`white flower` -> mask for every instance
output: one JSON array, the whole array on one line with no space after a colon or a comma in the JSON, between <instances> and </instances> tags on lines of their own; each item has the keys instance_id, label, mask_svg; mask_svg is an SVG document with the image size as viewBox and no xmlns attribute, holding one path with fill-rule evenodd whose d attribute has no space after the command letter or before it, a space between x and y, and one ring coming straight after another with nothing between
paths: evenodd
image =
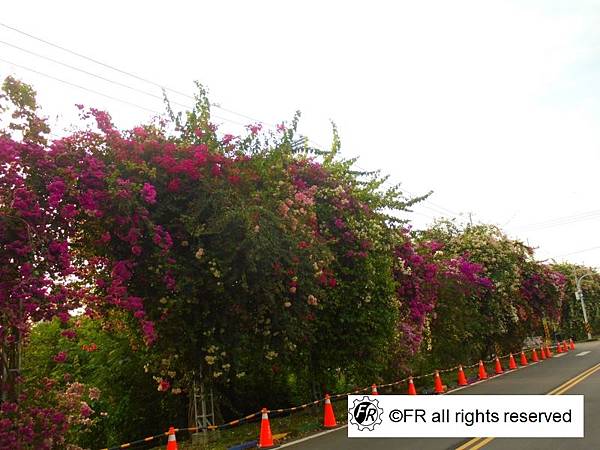
<instances>
[{"instance_id":1,"label":"white flower","mask_svg":"<svg viewBox=\"0 0 600 450\"><path fill-rule=\"evenodd\" d=\"M277 357L278 355L278 353L274 351L269 351L265 356L266 359L271 360Z\"/></svg>"}]
</instances>

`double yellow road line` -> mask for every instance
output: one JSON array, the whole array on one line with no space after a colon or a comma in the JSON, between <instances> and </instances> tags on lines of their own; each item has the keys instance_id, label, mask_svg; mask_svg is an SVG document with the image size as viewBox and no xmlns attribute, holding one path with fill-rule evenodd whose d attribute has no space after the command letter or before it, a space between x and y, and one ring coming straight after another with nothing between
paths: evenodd
<instances>
[{"instance_id":1,"label":"double yellow road line","mask_svg":"<svg viewBox=\"0 0 600 450\"><path fill-rule=\"evenodd\" d=\"M561 395L596 372L600 370L600 362L594 366L577 375L556 388L547 393L546 395ZM474 438L459 447L455 450L476 450L482 448L494 439L493 437L488 437L486 438Z\"/></svg>"}]
</instances>

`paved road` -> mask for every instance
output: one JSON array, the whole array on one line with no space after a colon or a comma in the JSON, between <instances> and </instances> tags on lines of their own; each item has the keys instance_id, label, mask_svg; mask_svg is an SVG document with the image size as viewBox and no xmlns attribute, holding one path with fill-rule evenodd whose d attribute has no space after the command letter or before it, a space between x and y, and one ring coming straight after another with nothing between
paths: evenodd
<instances>
[{"instance_id":1,"label":"paved road","mask_svg":"<svg viewBox=\"0 0 600 450\"><path fill-rule=\"evenodd\" d=\"M346 427L297 443L290 443L284 446L294 450L418 450L476 450L482 448L486 450L500 450L504 449L517 450L557 450L600 449L600 370L592 373L583 380L563 392L567 394L585 394L585 439L547 439L501 438L489 440L485 439L437 438L392 438L348 439ZM546 394L571 379L600 363L600 341L578 344L576 350L537 364L494 378L459 391L450 395L501 394ZM581 356L576 355L586 351L590 352Z\"/></svg>"}]
</instances>

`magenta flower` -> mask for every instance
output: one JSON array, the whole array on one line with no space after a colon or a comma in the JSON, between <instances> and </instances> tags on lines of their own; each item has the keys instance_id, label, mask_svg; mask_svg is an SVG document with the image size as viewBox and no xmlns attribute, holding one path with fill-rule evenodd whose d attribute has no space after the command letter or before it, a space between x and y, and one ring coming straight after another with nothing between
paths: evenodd
<instances>
[{"instance_id":1,"label":"magenta flower","mask_svg":"<svg viewBox=\"0 0 600 450\"><path fill-rule=\"evenodd\" d=\"M62 337L63 336L70 340L71 340L75 339L76 335L76 333L74 330L68 329L61 332Z\"/></svg>"},{"instance_id":2,"label":"magenta flower","mask_svg":"<svg viewBox=\"0 0 600 450\"><path fill-rule=\"evenodd\" d=\"M144 183L141 193L142 197L147 203L152 204L156 203L156 196L157 194L155 188L152 184L148 183Z\"/></svg>"},{"instance_id":3,"label":"magenta flower","mask_svg":"<svg viewBox=\"0 0 600 450\"><path fill-rule=\"evenodd\" d=\"M82 401L81 404L80 413L82 417L87 418L95 411L84 401Z\"/></svg>"},{"instance_id":4,"label":"magenta flower","mask_svg":"<svg viewBox=\"0 0 600 450\"><path fill-rule=\"evenodd\" d=\"M175 192L179 191L181 183L179 179L180 178L174 178L169 182L167 186L167 190L170 192Z\"/></svg>"},{"instance_id":5,"label":"magenta flower","mask_svg":"<svg viewBox=\"0 0 600 450\"><path fill-rule=\"evenodd\" d=\"M58 353L53 357L53 360L58 363L64 363L67 359L68 354L66 352L62 351Z\"/></svg>"}]
</instances>

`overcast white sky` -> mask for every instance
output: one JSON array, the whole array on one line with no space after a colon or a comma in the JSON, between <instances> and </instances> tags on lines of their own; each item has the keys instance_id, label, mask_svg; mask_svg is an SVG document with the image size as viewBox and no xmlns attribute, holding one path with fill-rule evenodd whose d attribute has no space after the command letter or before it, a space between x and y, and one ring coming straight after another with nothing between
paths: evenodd
<instances>
[{"instance_id":1,"label":"overcast white sky","mask_svg":"<svg viewBox=\"0 0 600 450\"><path fill-rule=\"evenodd\" d=\"M600 211L598 181L600 151L600 1L386 1L175 1L3 1L0 22L88 56L189 94L194 93L193 79L209 87L211 99L226 108L273 124L290 118L296 109L303 111L302 132L321 145L330 143L330 118L339 125L345 156L360 156L360 168L382 169L414 195L434 190L434 195L411 215L416 227L425 226L433 217L473 213L473 220L499 224L511 235L540 248L537 256L600 266ZM151 112L72 87L16 66L21 65L153 110L162 111L161 101L77 72L6 45L11 44L161 96L160 89L86 61L0 26L0 60L0 78L12 74L35 85L44 110L62 128L75 118L73 104L80 103L109 110L119 126L131 126L152 117ZM245 123L249 120L215 109L217 116ZM240 125L221 120L223 130L240 131ZM190 99L172 94L172 100L188 104Z\"/></svg>"}]
</instances>

